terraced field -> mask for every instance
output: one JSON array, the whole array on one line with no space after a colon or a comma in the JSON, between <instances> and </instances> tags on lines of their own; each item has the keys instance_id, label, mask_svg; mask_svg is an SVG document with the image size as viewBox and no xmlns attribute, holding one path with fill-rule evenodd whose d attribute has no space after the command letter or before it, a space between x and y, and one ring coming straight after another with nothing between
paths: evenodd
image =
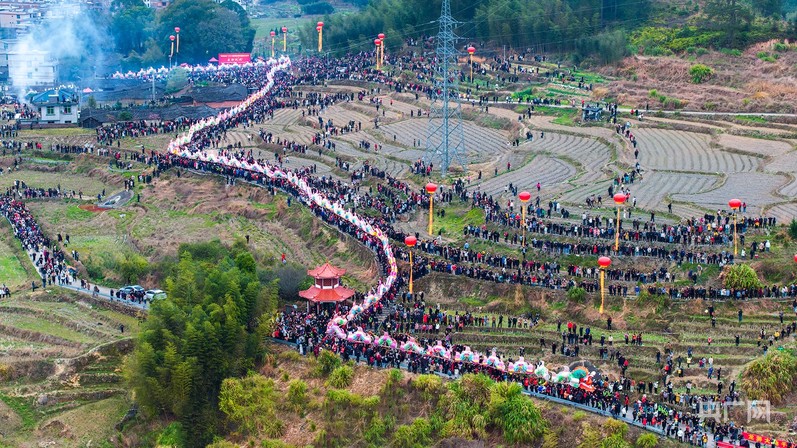
<instances>
[{"instance_id":1,"label":"terraced field","mask_svg":"<svg viewBox=\"0 0 797 448\"><path fill-rule=\"evenodd\" d=\"M745 152L752 152L753 154L771 157L778 156L789 152L794 148L788 143L783 141L771 140L757 139L749 137L727 134L720 134L717 139L718 144L724 147Z\"/></svg>"},{"instance_id":2,"label":"terraced field","mask_svg":"<svg viewBox=\"0 0 797 448\"><path fill-rule=\"evenodd\" d=\"M709 135L679 131L641 128L633 131L642 144L639 159L643 169L713 173L750 172L755 170L759 166L761 159L752 156L726 152L709 146L710 139Z\"/></svg>"},{"instance_id":3,"label":"terraced field","mask_svg":"<svg viewBox=\"0 0 797 448\"><path fill-rule=\"evenodd\" d=\"M496 177L491 177L474 185L478 190L491 195L496 195L504 192L504 188L511 183L521 189L533 190L538 181L545 189L545 194L547 195L567 187L566 181L577 174L577 168L565 161L545 155L538 155L523 165L513 169L509 173L505 172ZM485 173L486 176L492 176L492 173Z\"/></svg>"},{"instance_id":4,"label":"terraced field","mask_svg":"<svg viewBox=\"0 0 797 448\"><path fill-rule=\"evenodd\" d=\"M755 172L751 173L733 173L729 174L724 184L716 189L701 193L681 193L673 195L674 200L691 202L708 209L723 209L727 207L728 198L738 197L743 198L755 198L755 201L748 201L748 213L756 214L761 212L767 205L779 202L784 199L775 196L772 191L777 191L780 186L786 184L789 180L784 176L775 175L764 173Z\"/></svg>"},{"instance_id":5,"label":"terraced field","mask_svg":"<svg viewBox=\"0 0 797 448\"><path fill-rule=\"evenodd\" d=\"M487 161L494 157L497 153L506 151L508 147L508 137L504 132L480 127L470 121L463 121L463 130L466 153L469 163L479 163ZM427 130L429 119L409 119L386 125L380 126L379 131L383 134L385 139L392 141L393 136L397 136L397 142L406 147L412 148L412 139L419 140L423 143L419 148L421 152L425 147ZM430 141L433 146L440 144L440 138ZM414 161L417 157L403 158ZM434 126L440 126L438 122L433 122Z\"/></svg>"},{"instance_id":6,"label":"terraced field","mask_svg":"<svg viewBox=\"0 0 797 448\"><path fill-rule=\"evenodd\" d=\"M534 151L546 151L580 166L584 172L573 182L582 185L608 178L603 169L610 169L608 166L612 155L610 148L597 140L574 136L567 134L545 133L544 137L535 136L534 141L526 144Z\"/></svg>"},{"instance_id":7,"label":"terraced field","mask_svg":"<svg viewBox=\"0 0 797 448\"><path fill-rule=\"evenodd\" d=\"M121 358L132 346L130 338L138 331L138 319L122 312L98 308L91 299L57 291L53 293L17 294L0 302L0 362L4 377L0 383L0 409L9 406L21 419L4 419L0 424L3 434L2 443L11 446L48 446L55 443L67 447L87 446L91 439L99 440L113 432L113 427L131 405L122 386L122 377L120 372ZM98 409L102 410L101 414L94 414Z\"/></svg>"},{"instance_id":8,"label":"terraced field","mask_svg":"<svg viewBox=\"0 0 797 448\"><path fill-rule=\"evenodd\" d=\"M76 199L78 196L78 192L82 192L84 199L89 200L96 199L97 194L100 193L105 189L107 194L112 194L115 187L98 179L84 175L80 175L63 170L59 171L44 171L28 169L22 169L7 174L0 178L0 185L4 190L9 187L13 186L15 180L23 180L30 188L56 188L60 186L63 190L74 191Z\"/></svg>"},{"instance_id":9,"label":"terraced field","mask_svg":"<svg viewBox=\"0 0 797 448\"><path fill-rule=\"evenodd\" d=\"M791 219L797 209L791 202L797 200L797 182L791 173L797 173L797 154L791 141L758 139L731 133L740 125L695 123L669 117L643 122L633 121L632 133L637 137L641 178L629 186L641 210L663 212L671 202L674 217L686 218L725 208L729 197L740 197L748 203L748 214L765 212L783 220ZM556 198L562 203L581 208L589 195L604 196L614 177L629 170L636 163L633 146L609 126L574 127L557 124L550 117L535 114L529 119L525 117L520 121L522 130L531 130L534 139L522 141L517 147L508 144L509 136L506 131L487 128L468 120L463 123L472 187L491 194L500 194L509 183L530 190L539 182L543 185L541 200ZM409 118L409 112L429 109L425 97L416 101L413 94L376 94L381 99L386 113L376 130L372 121L378 111L367 99L337 104L322 111L321 115L339 125L352 120L362 122L365 131L335 136L338 154L355 159L354 168L366 160L394 176L406 175L409 164L424 158L426 135L429 122L427 118ZM316 131L303 125L298 110L280 110L266 126L272 133L305 143ZM517 121L517 112L503 105L491 106L489 114L477 113L478 117L493 116L501 120ZM362 140L383 145L379 152L358 147ZM351 86L331 86L323 91L352 90ZM705 132L676 130L684 124ZM293 159L290 166L306 164L302 159ZM480 171L483 175L481 181L474 180ZM675 219L670 214L661 219ZM506 172L507 162L513 168Z\"/></svg>"}]
</instances>

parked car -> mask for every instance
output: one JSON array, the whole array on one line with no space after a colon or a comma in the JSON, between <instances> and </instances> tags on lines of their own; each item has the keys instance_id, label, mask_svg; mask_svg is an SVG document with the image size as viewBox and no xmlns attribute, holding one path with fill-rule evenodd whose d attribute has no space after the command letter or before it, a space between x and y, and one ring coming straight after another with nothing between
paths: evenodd
<instances>
[{"instance_id":1,"label":"parked car","mask_svg":"<svg viewBox=\"0 0 797 448\"><path fill-rule=\"evenodd\" d=\"M123 299L127 299L133 294L134 290L132 286L126 286L121 288L120 288L118 292L119 297Z\"/></svg>"},{"instance_id":2,"label":"parked car","mask_svg":"<svg viewBox=\"0 0 797 448\"><path fill-rule=\"evenodd\" d=\"M137 300L139 301L143 299L145 295L145 289L139 285L132 285L130 286L125 286L119 290L119 297L130 301Z\"/></svg>"},{"instance_id":3,"label":"parked car","mask_svg":"<svg viewBox=\"0 0 797 448\"><path fill-rule=\"evenodd\" d=\"M144 298L149 301L166 299L167 298L167 294L163 291L159 289L154 289L150 290L146 290Z\"/></svg>"}]
</instances>

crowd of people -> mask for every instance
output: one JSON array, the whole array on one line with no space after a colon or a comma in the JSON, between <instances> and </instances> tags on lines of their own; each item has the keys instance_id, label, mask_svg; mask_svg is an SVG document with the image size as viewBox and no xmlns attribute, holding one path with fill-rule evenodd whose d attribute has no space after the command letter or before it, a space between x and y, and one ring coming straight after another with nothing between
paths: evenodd
<instances>
[{"instance_id":1,"label":"crowd of people","mask_svg":"<svg viewBox=\"0 0 797 448\"><path fill-rule=\"evenodd\" d=\"M613 350L612 354L624 375L615 380L596 374L587 388L554 382L544 376L516 373L487 364L484 357L475 360L457 359L452 354L465 352L466 347L456 344L452 332L466 325L487 325L488 321L468 313L452 316L430 309L427 314L418 301L410 305L403 297L404 277L400 276L379 296L379 300L344 323L344 331L353 332L362 327L375 331L390 330L398 348L415 341L413 333L436 333L444 326L446 356L352 341L330 332L330 323L336 316L329 310L281 313L276 322L273 337L297 343L301 352L318 354L322 348L376 367L404 367L414 372L435 372L452 376L481 371L497 380L521 382L527 391L576 403L617 416L632 415L635 422L696 445L705 446L709 434L737 441L741 435L740 428L719 426L696 416L699 406L710 398L733 401L739 399L734 387L724 396L720 388L714 397L680 395L677 404L669 376L664 376L664 386L659 394L657 385L636 383L626 376L629 358ZM211 149L217 148L226 131L236 126L264 121L278 108L290 107L293 85L322 82L326 79L361 79L377 81L397 91L407 90L431 94L422 84L401 83L369 68L370 58L356 57L343 66L318 58L303 59L296 75L277 73L271 91L242 112L196 132L185 148L189 155L174 153L151 153L146 159L160 170L175 168L211 172L256 183L271 190L281 189L309 205L315 215L353 237L375 252L383 274L388 275L392 253L404 258L406 250L391 247L350 219L335 213L302 195L290 176L270 176L256 170L200 159ZM584 279L585 284L594 284L595 268L523 260L446 246L430 239L419 246L430 258L419 257L415 272L422 275L428 269L493 280L514 277L516 282L561 287L573 286L573 281L558 275L565 269L569 276ZM367 224L380 229L395 240L403 240L403 234L392 227L396 217L428 202L428 196L393 178L366 193L335 179L314 176L312 168L299 168L290 173L333 201L384 211L375 217L361 217ZM44 282L71 281L62 250L47 239L23 204L7 195L0 197L0 208L26 249L36 252L34 259ZM714 231L704 224L646 228L623 240L654 243L711 244L699 239L705 233ZM611 238L608 222L599 220L567 230L567 225L543 221L535 212L525 224L528 232L544 234L565 234L570 231L576 237ZM514 211L505 212L491 197L473 191L474 206L485 207L489 221L509 228L520 227ZM617 269L609 271L610 280L647 283L647 278L675 280L665 269L647 273ZM270 160L256 159L249 150L219 149L219 157L271 168ZM655 246L640 250L624 243L633 254L694 259L697 255ZM261 73L253 70L221 75L253 87L266 85ZM610 245L575 243L555 250L598 254ZM507 323L513 328L531 328L540 321L538 316L508 316ZM465 235L496 238L493 232L465 227ZM566 340L569 346L580 347L574 331L563 335L562 351ZM534 249L553 247L552 242L542 239L529 242ZM112 131L109 138L116 140L135 128ZM393 63L415 68L416 62L396 57ZM773 294L793 294L797 288L772 290ZM422 338L419 347L433 344L431 339ZM458 194L468 199L469 193L462 187ZM362 303L365 296L359 292L354 301ZM379 175L368 168L361 175ZM481 266L461 267L462 261ZM338 311L344 315L350 310L345 306ZM419 78L427 71L419 66ZM499 316L498 327L503 327L503 318ZM455 197L450 191L440 195ZM671 356L665 363L672 366Z\"/></svg>"}]
</instances>

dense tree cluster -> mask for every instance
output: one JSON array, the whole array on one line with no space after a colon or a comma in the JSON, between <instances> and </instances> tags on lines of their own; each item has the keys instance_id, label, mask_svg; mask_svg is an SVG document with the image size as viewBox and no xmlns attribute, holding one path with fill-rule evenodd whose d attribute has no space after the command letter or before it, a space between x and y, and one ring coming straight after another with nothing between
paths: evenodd
<instances>
[{"instance_id":1,"label":"dense tree cluster","mask_svg":"<svg viewBox=\"0 0 797 448\"><path fill-rule=\"evenodd\" d=\"M117 52L124 56L123 63L129 68L166 63L170 50L169 36L175 34L174 27L181 27L178 62L203 63L220 53L227 52L251 52L255 33L250 24L247 14L237 2L227 0L219 4L211 0L175 0L162 10L154 10L145 6L138 0L115 0L111 21L111 30Z\"/></svg>"},{"instance_id":2,"label":"dense tree cluster","mask_svg":"<svg viewBox=\"0 0 797 448\"><path fill-rule=\"evenodd\" d=\"M128 359L125 371L136 400L148 414L172 416L179 419L185 429L190 446L203 446L212 440L219 418L219 395L224 378L243 375L263 360L265 339L269 336L270 320L277 305L277 281L262 285L259 280L255 261L251 254L239 245L228 251L211 247L183 248L180 252L180 259L166 283L169 299L153 302L147 321L139 334L134 353Z\"/></svg>"},{"instance_id":3,"label":"dense tree cluster","mask_svg":"<svg viewBox=\"0 0 797 448\"><path fill-rule=\"evenodd\" d=\"M455 30L458 35L474 37L480 41L489 41L497 45L505 44L514 48L528 48L537 51L567 51L575 49L578 40L614 30L618 26L626 27L642 24L648 18L649 0L629 2L624 0L544 0L536 2L529 2L518 0L452 0L452 16L463 23ZM402 43L401 38L429 36L437 33L438 26L435 21L440 13L441 1L401 0L373 0L360 13L343 17L333 16L325 19L324 37L331 50L343 52L369 47L372 37L384 31L388 39L388 47L396 47ZM306 42L311 42L316 29L312 28L305 29ZM624 42L619 45L624 50Z\"/></svg>"},{"instance_id":4,"label":"dense tree cluster","mask_svg":"<svg viewBox=\"0 0 797 448\"><path fill-rule=\"evenodd\" d=\"M741 48L752 43L778 38L794 38L797 31L797 17L791 12L792 0L707 0L704 4L690 7L657 3L646 0L637 1L619 0L543 0L535 2L516 0L452 0L451 7L454 18L460 22L455 31L459 35L494 48L505 47L537 53L565 52L575 56L576 61L589 57L600 63L616 62L630 51L648 52L660 48L665 51L682 52L688 47ZM371 49L373 36L385 32L387 49L398 49L407 38L424 38L437 34L441 1L401 0L373 0L359 13L326 17L324 30L325 50L339 54ZM310 49L317 38L314 22L302 30L303 41ZM649 45L651 32L655 41L664 41ZM653 25L662 22L668 23L661 28Z\"/></svg>"}]
</instances>

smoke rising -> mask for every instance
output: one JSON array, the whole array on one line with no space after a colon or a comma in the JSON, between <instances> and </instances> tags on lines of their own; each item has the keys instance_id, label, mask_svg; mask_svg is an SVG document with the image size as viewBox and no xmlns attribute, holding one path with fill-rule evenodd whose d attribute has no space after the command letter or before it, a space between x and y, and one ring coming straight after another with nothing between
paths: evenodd
<instances>
[{"instance_id":1,"label":"smoke rising","mask_svg":"<svg viewBox=\"0 0 797 448\"><path fill-rule=\"evenodd\" d=\"M100 17L101 12L90 10L86 4L81 5L77 0L60 0L48 6L41 23L33 25L27 34L20 36L9 53L9 74L13 88L21 98L32 88L41 89L44 84L41 80L44 74L50 73L55 64L54 80L51 85L80 81L84 77L93 75L101 70L107 54L112 51L113 44L107 29L107 24ZM18 66L16 70L12 66L14 61Z\"/></svg>"}]
</instances>

